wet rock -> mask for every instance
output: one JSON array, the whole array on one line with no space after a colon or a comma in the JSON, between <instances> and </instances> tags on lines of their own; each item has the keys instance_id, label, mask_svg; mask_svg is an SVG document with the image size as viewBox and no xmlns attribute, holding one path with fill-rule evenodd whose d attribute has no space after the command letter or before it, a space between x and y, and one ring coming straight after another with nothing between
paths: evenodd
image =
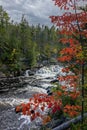
<instances>
[{"instance_id":1,"label":"wet rock","mask_svg":"<svg viewBox=\"0 0 87 130\"><path fill-rule=\"evenodd\" d=\"M6 75L2 72L0 70L0 78L6 78Z\"/></svg>"},{"instance_id":2,"label":"wet rock","mask_svg":"<svg viewBox=\"0 0 87 130\"><path fill-rule=\"evenodd\" d=\"M53 80L49 83L55 83L59 81L56 79L54 80Z\"/></svg>"},{"instance_id":3,"label":"wet rock","mask_svg":"<svg viewBox=\"0 0 87 130\"><path fill-rule=\"evenodd\" d=\"M3 92L9 91L9 89L15 90L17 87L21 87L25 85L26 84L25 79L25 77L14 77L10 78L12 77L8 78L6 77L4 78L0 78L0 93Z\"/></svg>"}]
</instances>

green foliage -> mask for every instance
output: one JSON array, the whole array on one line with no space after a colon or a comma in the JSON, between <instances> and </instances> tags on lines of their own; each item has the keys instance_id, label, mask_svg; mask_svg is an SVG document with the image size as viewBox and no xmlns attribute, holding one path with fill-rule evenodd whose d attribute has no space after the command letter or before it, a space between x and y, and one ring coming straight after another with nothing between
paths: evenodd
<instances>
[{"instance_id":1,"label":"green foliage","mask_svg":"<svg viewBox=\"0 0 87 130\"><path fill-rule=\"evenodd\" d=\"M14 70L14 71L25 68L25 69L29 67L29 68L33 67L37 65L37 62L41 63L42 61L47 60L52 61L49 59L54 58L56 58L58 55L59 50L63 47L61 45L58 41L59 37L62 37L59 35L57 35L57 31L53 25L50 29L48 26L40 26L40 24L39 24L36 26L30 26L26 19L25 20L24 14L22 17L20 23L14 23L14 21L11 21L10 23L10 18L7 13L2 7L1 5L0 8L0 64L3 66L4 63L10 71ZM14 51L15 49L15 53Z\"/></svg>"}]
</instances>

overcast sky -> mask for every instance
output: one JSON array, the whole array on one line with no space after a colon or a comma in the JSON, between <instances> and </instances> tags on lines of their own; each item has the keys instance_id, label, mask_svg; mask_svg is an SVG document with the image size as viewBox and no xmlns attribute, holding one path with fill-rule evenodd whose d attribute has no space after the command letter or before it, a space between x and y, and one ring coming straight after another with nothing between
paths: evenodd
<instances>
[{"instance_id":1,"label":"overcast sky","mask_svg":"<svg viewBox=\"0 0 87 130\"><path fill-rule=\"evenodd\" d=\"M52 25L51 21L50 20L49 16L54 15L61 14L61 13L58 8L59 7L55 6L53 1L51 0L0 0L0 5L2 5L4 9L4 11L5 9L11 18L12 19L16 22L17 20L17 22L20 21L22 14L25 14L26 19L28 20L30 24L38 25L36 24L40 23L42 26L43 24L46 25Z\"/></svg>"},{"instance_id":2,"label":"overcast sky","mask_svg":"<svg viewBox=\"0 0 87 130\"><path fill-rule=\"evenodd\" d=\"M62 10L61 12L58 7L54 5L54 1L50 0L0 0L0 5L2 5L4 9L4 11L5 9L11 18L12 19L16 22L19 22L21 20L22 14L25 14L26 19L30 22L28 23L32 25L36 25L40 23L41 25L45 24L44 25L52 26L52 24L50 20L49 16L56 15L60 15L62 14ZM79 4L83 6L84 2L81 3ZM87 0L85 0L86 1L87 3Z\"/></svg>"}]
</instances>

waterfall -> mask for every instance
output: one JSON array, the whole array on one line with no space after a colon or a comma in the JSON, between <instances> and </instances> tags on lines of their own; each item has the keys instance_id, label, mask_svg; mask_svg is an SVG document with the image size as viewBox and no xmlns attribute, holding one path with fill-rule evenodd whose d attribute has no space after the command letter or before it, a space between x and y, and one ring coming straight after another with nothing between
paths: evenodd
<instances>
[{"instance_id":1,"label":"waterfall","mask_svg":"<svg viewBox=\"0 0 87 130\"><path fill-rule=\"evenodd\" d=\"M3 130L9 130L13 128L17 130L30 129L32 126L32 128L36 128L38 126L36 126L39 122L39 119L36 125L34 124L36 123L32 124L30 121L30 118L28 116L24 116L20 114L16 115L15 110L14 110L16 105L20 104L21 103L26 102L24 103L28 102L29 98L35 93L45 93L47 92L47 88L50 88L54 86L50 83L50 82L55 79L56 79L58 75L62 75L65 74L61 71L63 67L62 67L58 65L52 65L48 67L47 66L43 67L36 71L36 73L32 76L30 76L30 73L34 74L29 70L26 70L25 75L26 78L27 76L27 81L28 79L30 84L30 81L32 82L32 86L29 84L28 83L25 87L18 88L18 89L14 91L10 91L4 94L0 95L0 105L2 109L0 109L0 116L1 124L0 129ZM8 105L9 107L9 108L7 107ZM5 121L5 125L4 123Z\"/></svg>"}]
</instances>

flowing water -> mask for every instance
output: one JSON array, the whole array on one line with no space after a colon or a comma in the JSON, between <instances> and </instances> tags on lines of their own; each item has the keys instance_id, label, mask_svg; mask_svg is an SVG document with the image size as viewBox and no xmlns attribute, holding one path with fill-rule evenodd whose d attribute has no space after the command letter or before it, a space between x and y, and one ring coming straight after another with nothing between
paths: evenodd
<instances>
[{"instance_id":1,"label":"flowing water","mask_svg":"<svg viewBox=\"0 0 87 130\"><path fill-rule=\"evenodd\" d=\"M63 68L57 65L53 66L52 64L52 66L40 68L41 69L37 70L36 75L35 73L34 78L37 80L35 81L40 81L37 84L37 86L30 86L29 84L21 88L17 88L16 90L9 90L9 92L7 92L0 94L0 130L32 130L37 127L38 129L38 124L30 123L30 119L29 116L24 116L20 114L22 113L17 113L16 115L15 110L15 106L20 104L21 103L26 102L24 103L28 102L30 97L35 93L45 93L47 92L46 88L51 87L52 87L52 84L50 84L50 81L54 80L57 76L62 74L61 69ZM29 77L28 73L28 69L25 76L28 78Z\"/></svg>"}]
</instances>

